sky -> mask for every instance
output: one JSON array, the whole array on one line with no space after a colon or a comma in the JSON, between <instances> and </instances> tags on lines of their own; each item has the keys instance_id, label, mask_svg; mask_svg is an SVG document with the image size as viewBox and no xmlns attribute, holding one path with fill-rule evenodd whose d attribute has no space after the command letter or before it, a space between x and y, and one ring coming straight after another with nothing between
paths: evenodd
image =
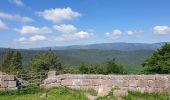
<instances>
[{"instance_id":1,"label":"sky","mask_svg":"<svg viewBox=\"0 0 170 100\"><path fill-rule=\"evenodd\" d=\"M166 42L170 42L170 0L0 0L0 47L13 48L34 48L52 46L82 45L88 44L103 43L114 43L118 42L137 43L149 43Z\"/></svg>"}]
</instances>

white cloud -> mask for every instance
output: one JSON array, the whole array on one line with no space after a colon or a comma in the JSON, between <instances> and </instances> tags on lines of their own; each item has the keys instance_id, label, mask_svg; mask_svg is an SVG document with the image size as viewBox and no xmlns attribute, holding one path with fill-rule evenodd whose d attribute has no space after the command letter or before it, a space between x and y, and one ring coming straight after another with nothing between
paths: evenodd
<instances>
[{"instance_id":1,"label":"white cloud","mask_svg":"<svg viewBox=\"0 0 170 100\"><path fill-rule=\"evenodd\" d=\"M36 35L32 37L29 39L31 42L43 41L46 40L46 37L41 35Z\"/></svg>"},{"instance_id":2,"label":"white cloud","mask_svg":"<svg viewBox=\"0 0 170 100\"><path fill-rule=\"evenodd\" d=\"M62 25L57 25L53 26L54 29L62 33L62 35L57 37L56 36L56 41L61 42L71 41L83 39L88 39L93 37L94 36L92 32L82 31L77 31L77 28L74 26L70 24L65 25L67 24L60 24Z\"/></svg>"},{"instance_id":3,"label":"white cloud","mask_svg":"<svg viewBox=\"0 0 170 100\"><path fill-rule=\"evenodd\" d=\"M84 39L88 39L93 37L93 35L94 34L83 31L79 31L81 32L78 32L70 34L64 34L56 38L56 41L61 42L71 41L76 40Z\"/></svg>"},{"instance_id":4,"label":"white cloud","mask_svg":"<svg viewBox=\"0 0 170 100\"><path fill-rule=\"evenodd\" d=\"M27 38L23 37L22 37L18 39L18 41L24 43L22 42L27 42Z\"/></svg>"},{"instance_id":5,"label":"white cloud","mask_svg":"<svg viewBox=\"0 0 170 100\"><path fill-rule=\"evenodd\" d=\"M52 33L52 30L49 28L45 26L43 27L38 28L40 27L28 26L23 26L22 29L15 29L15 31L19 32L21 34L30 34L34 35L48 33Z\"/></svg>"},{"instance_id":6,"label":"white cloud","mask_svg":"<svg viewBox=\"0 0 170 100\"><path fill-rule=\"evenodd\" d=\"M75 33L77 30L78 29L74 26L70 24L66 25L67 24L64 24L60 25L54 25L53 28L58 31L62 33Z\"/></svg>"},{"instance_id":7,"label":"white cloud","mask_svg":"<svg viewBox=\"0 0 170 100\"><path fill-rule=\"evenodd\" d=\"M33 36L29 38L22 37L18 39L18 42L23 43L32 43L39 42L47 40L47 38L45 36L41 35L36 35L34 36Z\"/></svg>"},{"instance_id":8,"label":"white cloud","mask_svg":"<svg viewBox=\"0 0 170 100\"><path fill-rule=\"evenodd\" d=\"M136 33L133 31L127 31L127 34L130 35L134 35Z\"/></svg>"},{"instance_id":9,"label":"white cloud","mask_svg":"<svg viewBox=\"0 0 170 100\"><path fill-rule=\"evenodd\" d=\"M6 28L5 22L4 24L0 19L0 29L2 29Z\"/></svg>"},{"instance_id":10,"label":"white cloud","mask_svg":"<svg viewBox=\"0 0 170 100\"><path fill-rule=\"evenodd\" d=\"M19 6L23 6L25 4L21 1L23 0L10 0L10 2L15 4Z\"/></svg>"},{"instance_id":11,"label":"white cloud","mask_svg":"<svg viewBox=\"0 0 170 100\"><path fill-rule=\"evenodd\" d=\"M116 29L114 30L110 33L106 32L108 33L105 33L106 36L112 39L117 39L123 34L121 30Z\"/></svg>"},{"instance_id":12,"label":"white cloud","mask_svg":"<svg viewBox=\"0 0 170 100\"><path fill-rule=\"evenodd\" d=\"M81 14L72 10L72 9L68 7L66 8L62 8L48 9L41 12L37 12L37 14L47 20L51 21L55 23L60 23L65 20L70 20L77 17L81 16Z\"/></svg>"},{"instance_id":13,"label":"white cloud","mask_svg":"<svg viewBox=\"0 0 170 100\"><path fill-rule=\"evenodd\" d=\"M155 26L153 29L155 33L160 34L169 34L170 32L170 27L168 26Z\"/></svg>"},{"instance_id":14,"label":"white cloud","mask_svg":"<svg viewBox=\"0 0 170 100\"><path fill-rule=\"evenodd\" d=\"M131 36L134 35L138 35L139 33L143 33L143 31L141 30L128 30L126 33Z\"/></svg>"},{"instance_id":15,"label":"white cloud","mask_svg":"<svg viewBox=\"0 0 170 100\"><path fill-rule=\"evenodd\" d=\"M32 22L34 20L28 17L24 17L17 14L12 14L1 12L0 13L0 18L2 19L14 21L26 23L28 22Z\"/></svg>"}]
</instances>

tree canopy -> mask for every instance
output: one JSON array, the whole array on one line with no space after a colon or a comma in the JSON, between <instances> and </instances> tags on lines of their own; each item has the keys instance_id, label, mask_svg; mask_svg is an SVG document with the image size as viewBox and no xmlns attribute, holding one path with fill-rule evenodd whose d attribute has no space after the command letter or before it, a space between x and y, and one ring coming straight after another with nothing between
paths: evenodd
<instances>
[{"instance_id":1,"label":"tree canopy","mask_svg":"<svg viewBox=\"0 0 170 100\"><path fill-rule=\"evenodd\" d=\"M163 46L161 46L163 47L154 52L150 58L144 61L142 65L144 66L144 73L148 73L148 74L152 73L153 75L153 73L162 74L169 74L170 72L170 44L167 44L167 43Z\"/></svg>"},{"instance_id":2,"label":"tree canopy","mask_svg":"<svg viewBox=\"0 0 170 100\"><path fill-rule=\"evenodd\" d=\"M57 70L61 70L62 69L61 64L58 57L56 53L50 49L49 51L41 53L40 54L39 56L33 59L32 60L30 65L32 70L36 71L39 72L37 71L42 71Z\"/></svg>"},{"instance_id":3,"label":"tree canopy","mask_svg":"<svg viewBox=\"0 0 170 100\"><path fill-rule=\"evenodd\" d=\"M85 74L125 74L126 72L123 67L123 66L117 63L115 59L110 59L112 60L109 60L105 63L107 64L101 65L92 65L91 63L91 65L83 63L80 65L79 69L80 73Z\"/></svg>"},{"instance_id":4,"label":"tree canopy","mask_svg":"<svg viewBox=\"0 0 170 100\"><path fill-rule=\"evenodd\" d=\"M9 73L16 74L16 73L21 71L22 69L22 56L20 52L19 51L9 50L11 49L7 50L5 55L1 63L1 65L0 70L4 72Z\"/></svg>"}]
</instances>

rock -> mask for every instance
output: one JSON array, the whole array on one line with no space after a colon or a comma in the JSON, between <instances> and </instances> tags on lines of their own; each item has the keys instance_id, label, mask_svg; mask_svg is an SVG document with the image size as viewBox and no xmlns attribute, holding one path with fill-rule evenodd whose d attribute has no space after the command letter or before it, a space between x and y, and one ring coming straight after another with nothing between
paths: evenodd
<instances>
[{"instance_id":1,"label":"rock","mask_svg":"<svg viewBox=\"0 0 170 100\"><path fill-rule=\"evenodd\" d=\"M126 90L114 90L113 93L114 96L117 97L124 97L128 95L128 91Z\"/></svg>"},{"instance_id":2,"label":"rock","mask_svg":"<svg viewBox=\"0 0 170 100\"><path fill-rule=\"evenodd\" d=\"M88 98L88 100L95 100L99 97L96 96L93 96L89 94L86 94L86 95Z\"/></svg>"},{"instance_id":3,"label":"rock","mask_svg":"<svg viewBox=\"0 0 170 100\"><path fill-rule=\"evenodd\" d=\"M56 71L49 71L48 74L48 78L51 78L56 77Z\"/></svg>"},{"instance_id":4,"label":"rock","mask_svg":"<svg viewBox=\"0 0 170 100\"><path fill-rule=\"evenodd\" d=\"M98 90L98 96L103 97L108 95L111 90L111 87L110 87L106 85L101 85Z\"/></svg>"},{"instance_id":5,"label":"rock","mask_svg":"<svg viewBox=\"0 0 170 100\"><path fill-rule=\"evenodd\" d=\"M8 81L8 88L15 88L17 86L16 81Z\"/></svg>"}]
</instances>

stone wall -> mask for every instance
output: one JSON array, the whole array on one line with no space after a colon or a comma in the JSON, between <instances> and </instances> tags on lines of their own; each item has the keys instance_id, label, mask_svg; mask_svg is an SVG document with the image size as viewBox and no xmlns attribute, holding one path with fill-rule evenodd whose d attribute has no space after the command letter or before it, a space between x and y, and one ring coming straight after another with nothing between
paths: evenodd
<instances>
[{"instance_id":1,"label":"stone wall","mask_svg":"<svg viewBox=\"0 0 170 100\"><path fill-rule=\"evenodd\" d=\"M55 71L52 71L48 73L48 77L44 82L42 85L43 88L49 88L61 86L66 86L71 88L80 89L94 89L98 91L105 91L112 90L110 89L114 86L117 86L122 89L133 91L147 92L151 93L164 92L168 92L170 89L170 75L105 75L79 74L69 74L57 75L56 76Z\"/></svg>"},{"instance_id":2,"label":"stone wall","mask_svg":"<svg viewBox=\"0 0 170 100\"><path fill-rule=\"evenodd\" d=\"M15 83L17 83L15 78L14 75L0 75L0 91L11 90L16 90L17 88L17 84Z\"/></svg>"}]
</instances>

